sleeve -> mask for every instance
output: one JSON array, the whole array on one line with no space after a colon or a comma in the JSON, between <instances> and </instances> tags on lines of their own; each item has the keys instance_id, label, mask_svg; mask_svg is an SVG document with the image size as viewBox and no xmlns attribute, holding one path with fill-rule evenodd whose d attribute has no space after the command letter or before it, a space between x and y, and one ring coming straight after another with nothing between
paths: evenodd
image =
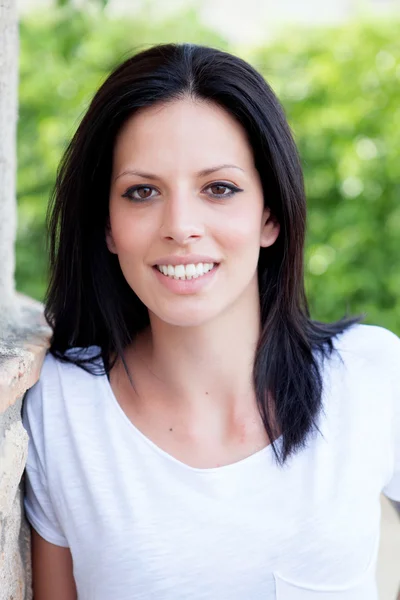
<instances>
[{"instance_id":1,"label":"sleeve","mask_svg":"<svg viewBox=\"0 0 400 600\"><path fill-rule=\"evenodd\" d=\"M46 369L43 368L39 381L30 389L25 394L22 411L22 422L29 436L28 455L24 478L25 487L24 498L24 505L26 517L34 529L47 541L59 546L68 547L69 545L58 520L48 483L46 468L46 446L43 408L46 385ZM46 357L45 363L49 364L50 357Z\"/></svg>"},{"instance_id":2,"label":"sleeve","mask_svg":"<svg viewBox=\"0 0 400 600\"><path fill-rule=\"evenodd\" d=\"M384 495L395 501L400 501L400 339L392 333L385 354L387 358L387 363L389 370L389 375L391 383L391 387L393 392L392 396L393 402L391 406L391 429L389 432L394 459L394 466L391 478L382 490Z\"/></svg>"}]
</instances>

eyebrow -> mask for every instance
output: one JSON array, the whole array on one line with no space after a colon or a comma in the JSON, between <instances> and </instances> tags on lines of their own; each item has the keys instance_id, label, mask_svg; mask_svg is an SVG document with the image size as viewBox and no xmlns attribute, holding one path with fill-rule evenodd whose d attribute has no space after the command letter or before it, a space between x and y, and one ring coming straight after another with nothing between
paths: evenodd
<instances>
[{"instance_id":1,"label":"eyebrow","mask_svg":"<svg viewBox=\"0 0 400 600\"><path fill-rule=\"evenodd\" d=\"M237 165L229 164L223 164L217 166L204 169L200 171L195 175L198 177L203 177L215 172L221 170L225 168L232 168L240 170L244 172L244 170ZM161 179L157 175L136 170L130 170L132 169L121 172L114 180L115 182L119 178L125 175L135 175L147 179L154 180Z\"/></svg>"}]
</instances>

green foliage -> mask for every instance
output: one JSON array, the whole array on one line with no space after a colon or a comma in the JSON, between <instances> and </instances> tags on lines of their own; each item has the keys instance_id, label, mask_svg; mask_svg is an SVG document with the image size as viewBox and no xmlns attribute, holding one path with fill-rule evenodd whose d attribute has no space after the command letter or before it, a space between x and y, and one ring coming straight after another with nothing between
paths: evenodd
<instances>
[{"instance_id":1,"label":"green foliage","mask_svg":"<svg viewBox=\"0 0 400 600\"><path fill-rule=\"evenodd\" d=\"M400 333L400 271L399 267L400 211L399 141L400 137L400 52L399 23L380 22L375 24L354 24L332 29L288 32L281 42L254 51L248 58L266 77L282 101L299 147L304 169L309 209L306 261L306 281L313 317L332 321L345 313L367 312L367 322L380 324ZM135 15L134 19L112 20L99 10L83 14L65 6L56 11L31 17L21 23L21 52L18 189L19 221L17 248L17 289L39 299L43 298L46 282L46 261L44 219L48 199L62 151L72 135L94 92L112 68L132 53L152 44L167 41L191 41L230 50L225 42L199 25L192 11L164 22Z\"/></svg>"},{"instance_id":2,"label":"green foliage","mask_svg":"<svg viewBox=\"0 0 400 600\"><path fill-rule=\"evenodd\" d=\"M400 50L399 23L387 22L376 24L354 24L331 30L288 33L290 44L283 42L257 52L253 55L253 64L262 70L282 101L295 136L303 163L308 201L308 240L306 256L306 282L313 316L320 319L340 317L346 310L352 313L367 312L367 322L379 324L400 333L400 176L399 167L400 111Z\"/></svg>"}]
</instances>

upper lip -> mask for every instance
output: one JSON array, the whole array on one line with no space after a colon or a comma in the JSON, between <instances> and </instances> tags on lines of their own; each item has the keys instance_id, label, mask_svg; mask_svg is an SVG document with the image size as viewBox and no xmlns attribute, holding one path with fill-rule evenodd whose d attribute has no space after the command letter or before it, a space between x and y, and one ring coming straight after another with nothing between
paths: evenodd
<instances>
[{"instance_id":1,"label":"upper lip","mask_svg":"<svg viewBox=\"0 0 400 600\"><path fill-rule=\"evenodd\" d=\"M217 264L218 262L213 258L208 256L200 255L189 255L183 256L172 255L168 256L162 257L154 261L153 266L162 265L170 265L174 266L182 264L182 265L204 263L210 263Z\"/></svg>"}]
</instances>

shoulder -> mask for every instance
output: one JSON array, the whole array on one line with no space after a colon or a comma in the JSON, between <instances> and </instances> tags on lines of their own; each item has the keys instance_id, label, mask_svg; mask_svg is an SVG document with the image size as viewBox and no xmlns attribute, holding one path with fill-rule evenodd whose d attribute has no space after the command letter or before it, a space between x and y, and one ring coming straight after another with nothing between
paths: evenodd
<instances>
[{"instance_id":1,"label":"shoulder","mask_svg":"<svg viewBox=\"0 0 400 600\"><path fill-rule=\"evenodd\" d=\"M372 325L358 324L351 327L344 332L333 339L334 348L340 356L344 362L355 362L364 364L364 366L387 369L400 368L400 340L398 336L391 331L383 327Z\"/></svg>"},{"instance_id":2,"label":"shoulder","mask_svg":"<svg viewBox=\"0 0 400 600\"><path fill-rule=\"evenodd\" d=\"M38 381L26 392L23 405L23 416L25 421L41 420L43 415L43 411L46 410L47 414L54 414L67 395L73 399L73 390L84 387L94 376L72 362L66 362L59 358L48 352L45 357L40 373ZM97 346L91 346L87 348L75 348L69 349L66 353L67 358L89 358L94 357L99 354L100 348Z\"/></svg>"},{"instance_id":3,"label":"shoulder","mask_svg":"<svg viewBox=\"0 0 400 600\"><path fill-rule=\"evenodd\" d=\"M382 327L371 325L358 324L349 328L332 339L334 350L323 362L323 382L325 393L325 401L348 416L350 422L357 413L357 420L367 419L378 424L385 415L393 415L394 406L393 402L400 389L400 339L391 331Z\"/></svg>"},{"instance_id":4,"label":"shoulder","mask_svg":"<svg viewBox=\"0 0 400 600\"><path fill-rule=\"evenodd\" d=\"M399 392L400 388L400 340L394 333L385 328L372 325L356 324L333 338L334 351L325 365L324 374L324 394L323 398L326 428L336 441L340 441L340 448L345 448L349 464L358 464L357 468L362 468L358 459L361 455L361 464L377 465L386 472L393 453L391 441L395 417L400 406ZM352 455L357 463L350 463Z\"/></svg>"},{"instance_id":5,"label":"shoulder","mask_svg":"<svg viewBox=\"0 0 400 600\"><path fill-rule=\"evenodd\" d=\"M94 359L100 354L100 347L96 346L91 346L86 348L79 348L77 347L68 349L65 353L66 360L59 358L48 352L45 356L38 381L32 389L36 387L41 389L54 386L62 380L71 375L75 378L81 379L91 375L78 365L75 361L92 360L98 364L100 363Z\"/></svg>"},{"instance_id":6,"label":"shoulder","mask_svg":"<svg viewBox=\"0 0 400 600\"><path fill-rule=\"evenodd\" d=\"M377 351L389 349L398 349L400 346L400 340L398 336L391 331L381 326L361 324L356 324L337 336L335 345L342 350L349 351L360 352L366 356L370 355L374 356Z\"/></svg>"},{"instance_id":7,"label":"shoulder","mask_svg":"<svg viewBox=\"0 0 400 600\"><path fill-rule=\"evenodd\" d=\"M96 404L101 397L101 385L100 378L87 372L76 364L65 362L48 352L44 360L38 382L26 392L22 407L22 421L29 438L28 457L28 462L31 468L47 470L51 463L56 470L57 458L65 457L70 443L79 435L80 439L84 439L87 432L87 424L93 419L96 412ZM94 356L100 351L98 347L74 348L68 351L68 355L80 358Z\"/></svg>"}]
</instances>

